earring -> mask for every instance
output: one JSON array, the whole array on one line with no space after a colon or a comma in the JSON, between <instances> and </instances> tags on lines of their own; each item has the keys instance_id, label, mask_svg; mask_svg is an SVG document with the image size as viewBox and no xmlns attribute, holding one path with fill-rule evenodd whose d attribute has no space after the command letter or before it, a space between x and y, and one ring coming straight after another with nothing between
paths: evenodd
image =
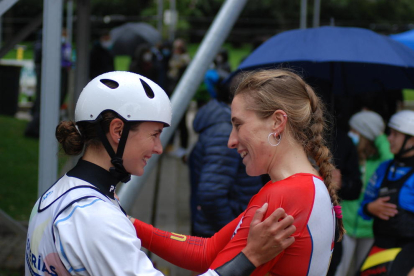
<instances>
[{"instance_id":1,"label":"earring","mask_svg":"<svg viewBox=\"0 0 414 276\"><path fill-rule=\"evenodd\" d=\"M270 133L268 136L268 143L272 146L278 146L280 144L282 137L281 133L280 135L279 133L278 138L276 138L277 134L276 132L274 133ZM270 141L270 137L273 136L276 141L277 139L277 143L276 144L272 144Z\"/></svg>"}]
</instances>

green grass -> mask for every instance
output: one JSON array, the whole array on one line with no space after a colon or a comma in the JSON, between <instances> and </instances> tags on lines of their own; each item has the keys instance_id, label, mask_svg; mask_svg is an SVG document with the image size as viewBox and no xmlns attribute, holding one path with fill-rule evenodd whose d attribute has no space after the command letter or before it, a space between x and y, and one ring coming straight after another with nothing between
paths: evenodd
<instances>
[{"instance_id":1,"label":"green grass","mask_svg":"<svg viewBox=\"0 0 414 276\"><path fill-rule=\"evenodd\" d=\"M414 89L405 89L403 90L404 100L407 101L414 101Z\"/></svg>"},{"instance_id":2,"label":"green grass","mask_svg":"<svg viewBox=\"0 0 414 276\"><path fill-rule=\"evenodd\" d=\"M0 192L0 207L13 218L19 220L28 220L32 208L37 198L38 161L38 140L24 137L24 131L28 121L20 120L6 116L0 116L0 124L2 127L2 136L0 140L0 154L2 162L0 169L2 188Z\"/></svg>"},{"instance_id":3,"label":"green grass","mask_svg":"<svg viewBox=\"0 0 414 276\"><path fill-rule=\"evenodd\" d=\"M28 122L24 120L17 119L9 116L0 115L0 124L2 128L2 135L0 141L0 158L1 162L0 169L2 188L0 192L0 208L13 218L17 220L28 220L30 215L31 210L37 199L38 187L38 171L39 143L38 139L28 138L24 136L24 131ZM60 170L68 159L66 156L59 154L58 166Z\"/></svg>"}]
</instances>

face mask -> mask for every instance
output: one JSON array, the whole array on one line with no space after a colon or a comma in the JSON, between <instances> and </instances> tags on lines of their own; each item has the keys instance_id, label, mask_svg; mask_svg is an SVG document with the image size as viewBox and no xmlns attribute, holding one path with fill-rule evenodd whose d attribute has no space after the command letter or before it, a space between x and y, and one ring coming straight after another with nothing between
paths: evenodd
<instances>
[{"instance_id":1,"label":"face mask","mask_svg":"<svg viewBox=\"0 0 414 276\"><path fill-rule=\"evenodd\" d=\"M152 54L150 53L145 53L143 56L143 60L146 62L148 62L152 60Z\"/></svg>"},{"instance_id":2,"label":"face mask","mask_svg":"<svg viewBox=\"0 0 414 276\"><path fill-rule=\"evenodd\" d=\"M354 144L354 145L358 145L360 139L359 135L351 131L350 132L349 130L348 135L352 140Z\"/></svg>"},{"instance_id":3,"label":"face mask","mask_svg":"<svg viewBox=\"0 0 414 276\"><path fill-rule=\"evenodd\" d=\"M101 43L102 47L106 49L110 49L112 46L112 42L109 40L105 41L101 41Z\"/></svg>"}]
</instances>

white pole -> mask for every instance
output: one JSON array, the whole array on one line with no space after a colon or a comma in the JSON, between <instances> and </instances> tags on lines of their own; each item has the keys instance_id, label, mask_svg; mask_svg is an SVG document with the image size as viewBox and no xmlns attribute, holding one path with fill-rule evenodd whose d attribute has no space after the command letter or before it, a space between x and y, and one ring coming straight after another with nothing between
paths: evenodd
<instances>
[{"instance_id":1,"label":"white pole","mask_svg":"<svg viewBox=\"0 0 414 276\"><path fill-rule=\"evenodd\" d=\"M175 31L177 22L177 19L176 2L175 0L170 0L170 11L171 19L169 33L169 39L171 42L174 41L175 37Z\"/></svg>"},{"instance_id":2,"label":"white pole","mask_svg":"<svg viewBox=\"0 0 414 276\"><path fill-rule=\"evenodd\" d=\"M161 139L163 147L165 147L180 121L192 98L203 79L206 71L213 60L215 56L227 37L248 0L226 0L204 38L193 60L188 67L177 86L171 99L173 112L172 123L171 127L167 128L162 132ZM130 182L121 186L117 193L120 198L123 208L128 212L132 206L136 198L152 170L156 165L159 155L153 155L146 166L144 175L140 177L133 176Z\"/></svg>"},{"instance_id":3,"label":"white pole","mask_svg":"<svg viewBox=\"0 0 414 276\"><path fill-rule=\"evenodd\" d=\"M321 0L316 0L314 1L314 5L313 22L313 28L316 28L320 26L320 12Z\"/></svg>"},{"instance_id":4,"label":"white pole","mask_svg":"<svg viewBox=\"0 0 414 276\"><path fill-rule=\"evenodd\" d=\"M62 16L63 0L44 0L43 25L42 52L41 96L40 107L40 115L39 160L38 195L40 196L57 180L58 160L57 156L58 150L57 142L55 138L55 131L59 118L60 79L61 42Z\"/></svg>"},{"instance_id":5,"label":"white pole","mask_svg":"<svg viewBox=\"0 0 414 276\"><path fill-rule=\"evenodd\" d=\"M163 0L158 0L157 11L157 28L160 34L162 35L163 29Z\"/></svg>"},{"instance_id":6,"label":"white pole","mask_svg":"<svg viewBox=\"0 0 414 276\"><path fill-rule=\"evenodd\" d=\"M307 27L307 0L301 0L301 4L300 19L300 28L302 29L306 29Z\"/></svg>"}]
</instances>

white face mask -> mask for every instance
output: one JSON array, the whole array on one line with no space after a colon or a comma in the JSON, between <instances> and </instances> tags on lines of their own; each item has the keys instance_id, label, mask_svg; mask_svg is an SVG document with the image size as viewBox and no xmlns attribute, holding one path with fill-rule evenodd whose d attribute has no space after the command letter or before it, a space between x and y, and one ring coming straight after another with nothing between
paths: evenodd
<instances>
[{"instance_id":1,"label":"white face mask","mask_svg":"<svg viewBox=\"0 0 414 276\"><path fill-rule=\"evenodd\" d=\"M106 41L101 41L101 43L102 47L106 49L110 49L112 46L112 42L109 40L104 40Z\"/></svg>"},{"instance_id":2,"label":"white face mask","mask_svg":"<svg viewBox=\"0 0 414 276\"><path fill-rule=\"evenodd\" d=\"M144 54L143 57L143 61L148 62L150 62L152 59L152 54L148 52Z\"/></svg>"},{"instance_id":3,"label":"white face mask","mask_svg":"<svg viewBox=\"0 0 414 276\"><path fill-rule=\"evenodd\" d=\"M354 145L358 145L360 138L360 137L357 133L350 131L349 130L348 135L352 140L354 144Z\"/></svg>"}]
</instances>

